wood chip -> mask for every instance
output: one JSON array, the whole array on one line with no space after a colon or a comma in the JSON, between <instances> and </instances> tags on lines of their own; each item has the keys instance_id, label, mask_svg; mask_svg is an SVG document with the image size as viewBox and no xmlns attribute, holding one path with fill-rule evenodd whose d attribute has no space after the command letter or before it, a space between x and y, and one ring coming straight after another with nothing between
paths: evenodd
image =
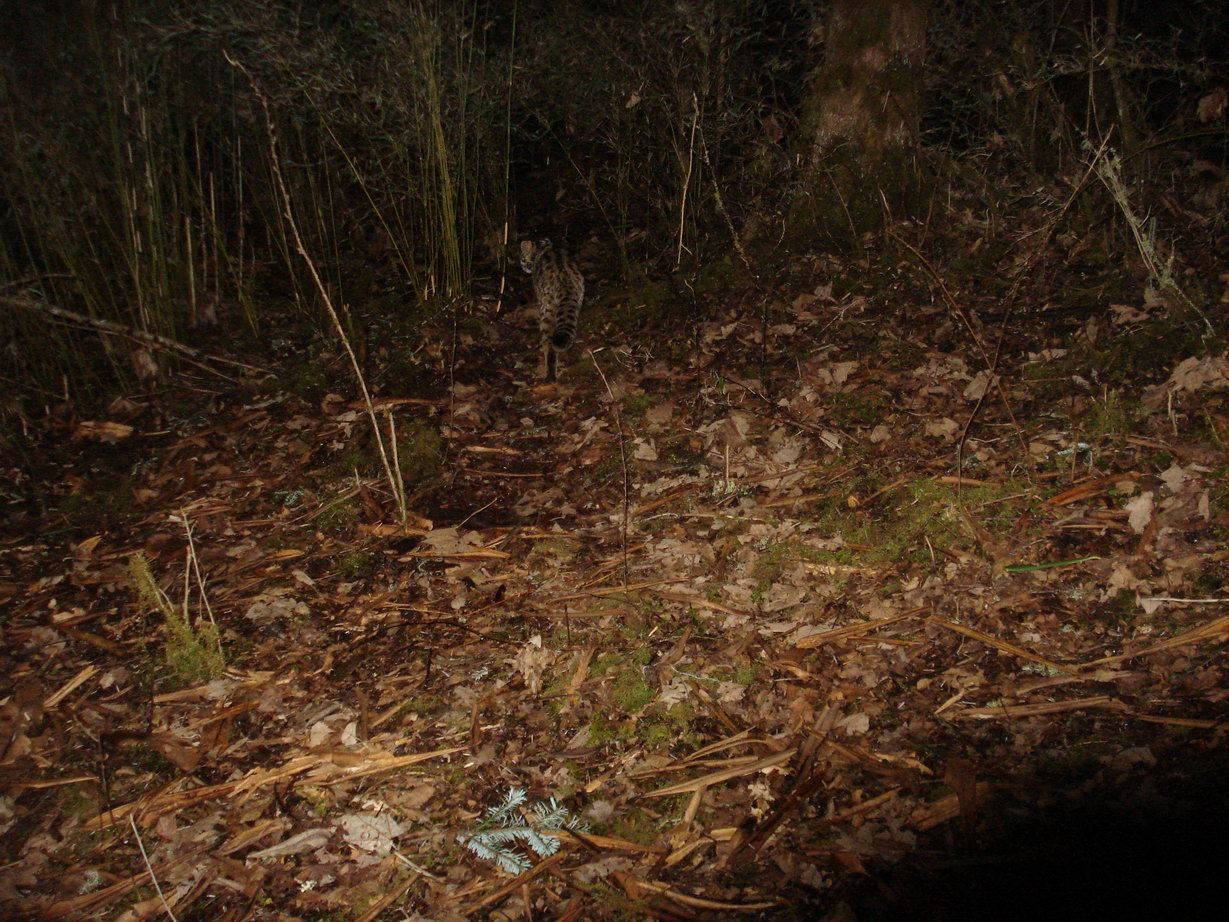
<instances>
[{"instance_id":1,"label":"wood chip","mask_svg":"<svg viewBox=\"0 0 1229 922\"><path fill-rule=\"evenodd\" d=\"M792 747L748 764L736 766L695 779L641 794L640 797L653 798L693 792L735 778L753 774L788 762L796 754L796 749Z\"/></svg>"},{"instance_id":2,"label":"wood chip","mask_svg":"<svg viewBox=\"0 0 1229 922\"><path fill-rule=\"evenodd\" d=\"M858 622L838 628L823 632L804 636L794 642L794 648L799 649L812 649L825 644L848 638L866 634L892 624L914 617L926 609L920 607L909 611L881 619Z\"/></svg>"},{"instance_id":3,"label":"wood chip","mask_svg":"<svg viewBox=\"0 0 1229 922\"><path fill-rule=\"evenodd\" d=\"M1000 640L975 629L935 616L926 619L931 623L979 641L998 650L1003 653L1043 665L1047 668L1056 672L1068 672L1080 667L1061 665L1008 642Z\"/></svg>"}]
</instances>

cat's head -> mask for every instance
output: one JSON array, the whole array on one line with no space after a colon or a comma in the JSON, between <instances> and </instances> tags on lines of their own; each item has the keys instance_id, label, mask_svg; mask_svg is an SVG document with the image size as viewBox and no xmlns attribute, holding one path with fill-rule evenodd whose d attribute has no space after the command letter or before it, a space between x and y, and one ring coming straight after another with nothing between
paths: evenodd
<instances>
[{"instance_id":1,"label":"cat's head","mask_svg":"<svg viewBox=\"0 0 1229 922\"><path fill-rule=\"evenodd\" d=\"M520 243L520 260L523 271L527 273L532 273L534 268L542 254L551 248L551 244L549 240L544 239L539 241L525 240Z\"/></svg>"}]
</instances>

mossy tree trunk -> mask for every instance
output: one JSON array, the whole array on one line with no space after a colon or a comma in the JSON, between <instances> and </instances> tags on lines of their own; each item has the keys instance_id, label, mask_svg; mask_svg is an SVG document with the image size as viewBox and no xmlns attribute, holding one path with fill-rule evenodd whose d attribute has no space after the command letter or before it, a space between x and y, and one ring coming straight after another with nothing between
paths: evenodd
<instances>
[{"instance_id":1,"label":"mossy tree trunk","mask_svg":"<svg viewBox=\"0 0 1229 922\"><path fill-rule=\"evenodd\" d=\"M796 249L856 246L864 233L882 226L885 200L893 215L909 214L921 199L924 183L916 155L922 102L922 72L925 53L928 0L832 0L822 32L822 55L805 100L797 146L801 170L799 187L788 216L788 237Z\"/></svg>"}]
</instances>

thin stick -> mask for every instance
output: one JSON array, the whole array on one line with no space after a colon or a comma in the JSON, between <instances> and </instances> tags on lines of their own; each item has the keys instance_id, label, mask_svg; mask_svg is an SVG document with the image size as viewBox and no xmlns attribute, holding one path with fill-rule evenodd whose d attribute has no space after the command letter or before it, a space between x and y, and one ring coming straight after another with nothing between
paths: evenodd
<instances>
[{"instance_id":1,"label":"thin stick","mask_svg":"<svg viewBox=\"0 0 1229 922\"><path fill-rule=\"evenodd\" d=\"M588 353L603 382L609 395L619 437L619 445L622 475L623 511L621 529L622 561L622 579L624 591L626 591L629 581L628 546L628 522L630 513L629 490L629 481L625 445L625 438L617 400L591 348Z\"/></svg>"},{"instance_id":2,"label":"thin stick","mask_svg":"<svg viewBox=\"0 0 1229 922\"><path fill-rule=\"evenodd\" d=\"M220 373L203 363L213 362L232 366L266 375L271 374L267 370L230 359L205 353L172 339L153 333L133 328L111 321L79 314L38 299L25 296L0 296L0 305L46 314L63 321L135 341L154 349L177 353L197 363L201 367L223 377Z\"/></svg>"},{"instance_id":3,"label":"thin stick","mask_svg":"<svg viewBox=\"0 0 1229 922\"><path fill-rule=\"evenodd\" d=\"M693 92L693 103L694 109L689 146L687 167L680 199L678 238L675 269L676 272L681 264L681 257L684 241L685 217L688 194L694 164L695 152L695 141L698 122L700 115L697 95Z\"/></svg>"},{"instance_id":4,"label":"thin stick","mask_svg":"<svg viewBox=\"0 0 1229 922\"><path fill-rule=\"evenodd\" d=\"M8 290L13 290L28 287L37 282L53 279L66 279L75 280L76 277L71 273L65 272L59 273L44 273L32 275L6 282L0 284L0 292Z\"/></svg>"},{"instance_id":5,"label":"thin stick","mask_svg":"<svg viewBox=\"0 0 1229 922\"><path fill-rule=\"evenodd\" d=\"M389 441L392 458L392 469L400 475L400 466L398 450L398 445L395 426L395 417L393 407L388 407L386 411L389 427ZM402 518L402 524L405 524L408 518L404 490L404 481L398 475L395 486L401 487L398 493L400 501L399 505Z\"/></svg>"},{"instance_id":6,"label":"thin stick","mask_svg":"<svg viewBox=\"0 0 1229 922\"><path fill-rule=\"evenodd\" d=\"M129 818L132 829L148 873L166 913L173 922L177 922L177 918L167 902L145 849L135 821L135 814L130 814Z\"/></svg>"},{"instance_id":7,"label":"thin stick","mask_svg":"<svg viewBox=\"0 0 1229 922\"><path fill-rule=\"evenodd\" d=\"M297 251L304 261L310 276L350 361L364 401L387 480L396 500L400 521L404 524L407 520L406 498L403 484L399 475L391 466L370 394L357 359L327 290L303 241L293 211L291 199L282 172L277 146L277 136L267 100L254 77L245 66L224 50L223 54L228 63L242 73L248 80L263 110L266 132L270 145L270 166L285 218Z\"/></svg>"},{"instance_id":8,"label":"thin stick","mask_svg":"<svg viewBox=\"0 0 1229 922\"><path fill-rule=\"evenodd\" d=\"M1205 339L1215 334L1215 330L1207 316L1186 294L1173 276L1171 265L1173 258L1167 263L1162 261L1155 244L1155 230L1147 219L1138 216L1131 205L1130 196L1121 178L1121 164L1119 158L1111 152L1105 153L1107 141L1103 141L1101 147L1096 150L1090 165L1090 170L1095 170L1097 177L1108 190L1127 223L1139 253L1151 280L1163 290L1172 291L1183 304L1195 312L1205 326ZM1092 150L1091 142L1085 141L1085 149Z\"/></svg>"},{"instance_id":9,"label":"thin stick","mask_svg":"<svg viewBox=\"0 0 1229 922\"><path fill-rule=\"evenodd\" d=\"M196 553L189 520L186 511L181 509L179 515L182 524L185 530L187 542L187 565L195 576L201 602L210 621L216 629L217 624L205 590L205 582L199 566L199 559ZM185 624L190 624L188 617L188 588L185 584L184 603L184 614ZM187 568L185 574L185 582L187 577Z\"/></svg>"},{"instance_id":10,"label":"thin stick","mask_svg":"<svg viewBox=\"0 0 1229 922\"><path fill-rule=\"evenodd\" d=\"M702 126L699 130L702 157L713 187L714 200L719 212L724 220L738 256L745 266L757 291L763 294L758 274L753 267L740 237L736 231L725 205L715 171L711 162ZM767 348L769 325L770 298L760 297L761 309L761 333L759 369L761 381L766 378Z\"/></svg>"},{"instance_id":11,"label":"thin stick","mask_svg":"<svg viewBox=\"0 0 1229 922\"><path fill-rule=\"evenodd\" d=\"M967 315L950 293L938 272L920 251L889 227L887 232L889 236L910 251L933 278L949 307L963 322L983 360L988 377L985 389L978 398L962 430L957 447L957 478L961 477L963 464L963 449L973 422L979 413L987 393L993 387L998 393L1013 424L1022 448L1027 452L1027 445L1022 428L1016 418L1010 402L997 373L1006 324L1010 311L1003 319L1000 335L994 354L990 356ZM957 502L962 503L961 484L957 482Z\"/></svg>"},{"instance_id":12,"label":"thin stick","mask_svg":"<svg viewBox=\"0 0 1229 922\"><path fill-rule=\"evenodd\" d=\"M957 448L957 477L962 479L963 459L963 449L972 425L979 412L989 388L989 383L993 381L1016 427L1018 436L1023 446L1024 440L1023 432L1015 418L1001 383L997 379L997 371L1010 320L1017 304L1019 292L1026 278L1030 276L1033 264L1044 252L1059 223L1071 207L1077 197L1090 180L1094 171L1095 160L1100 157L1109 142L1107 138L1095 155L1094 162L1074 188L1062 207L1050 222L1037 246L1017 272L1006 298L1006 309L1000 323L999 335L991 363L988 368L989 379L987 388L977 400L961 433ZM962 503L961 484L957 483L957 500Z\"/></svg>"},{"instance_id":13,"label":"thin stick","mask_svg":"<svg viewBox=\"0 0 1229 922\"><path fill-rule=\"evenodd\" d=\"M493 505L498 499L498 497L492 499L487 503L471 512L468 516L455 526L458 530L470 521L476 515Z\"/></svg>"},{"instance_id":14,"label":"thin stick","mask_svg":"<svg viewBox=\"0 0 1229 922\"><path fill-rule=\"evenodd\" d=\"M754 271L748 255L728 213L716 178L716 174L711 162L702 126L699 130L702 157L709 174L709 179L713 186L715 202L731 236L733 244L737 253L758 287L758 274Z\"/></svg>"},{"instance_id":15,"label":"thin stick","mask_svg":"<svg viewBox=\"0 0 1229 922\"><path fill-rule=\"evenodd\" d=\"M455 384L455 364L458 341L458 321L457 314L459 298L454 295L449 300L449 306L451 321L451 333L448 366L448 427L454 427L454 407L456 391Z\"/></svg>"},{"instance_id":16,"label":"thin stick","mask_svg":"<svg viewBox=\"0 0 1229 922\"><path fill-rule=\"evenodd\" d=\"M510 170L512 161L511 138L512 105L514 86L514 67L517 31L517 18L518 4L514 2L511 16L505 106L505 134L503 203L505 215L502 230L502 247L500 257L500 282L499 295L494 312L498 318L502 313L508 274L507 270L508 260L509 224L508 213L510 198Z\"/></svg>"},{"instance_id":17,"label":"thin stick","mask_svg":"<svg viewBox=\"0 0 1229 922\"><path fill-rule=\"evenodd\" d=\"M1138 601L1148 603L1158 603L1162 602L1186 604L1229 604L1229 597L1223 598L1217 598L1213 597L1205 598L1193 598L1162 596L1154 596L1152 597L1139 597Z\"/></svg>"}]
</instances>

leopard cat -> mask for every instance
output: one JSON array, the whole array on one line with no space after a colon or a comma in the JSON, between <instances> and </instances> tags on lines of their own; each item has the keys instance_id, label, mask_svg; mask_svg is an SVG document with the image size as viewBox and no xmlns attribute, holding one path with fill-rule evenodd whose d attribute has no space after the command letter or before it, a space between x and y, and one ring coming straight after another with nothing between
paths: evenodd
<instances>
[{"instance_id":1,"label":"leopard cat","mask_svg":"<svg viewBox=\"0 0 1229 922\"><path fill-rule=\"evenodd\" d=\"M579 314L584 298L585 279L561 249L556 249L549 240L526 241L520 243L521 266L525 272L532 275L535 295L538 305L540 335L545 367L545 381L556 381L558 354L571 346L576 336Z\"/></svg>"}]
</instances>

